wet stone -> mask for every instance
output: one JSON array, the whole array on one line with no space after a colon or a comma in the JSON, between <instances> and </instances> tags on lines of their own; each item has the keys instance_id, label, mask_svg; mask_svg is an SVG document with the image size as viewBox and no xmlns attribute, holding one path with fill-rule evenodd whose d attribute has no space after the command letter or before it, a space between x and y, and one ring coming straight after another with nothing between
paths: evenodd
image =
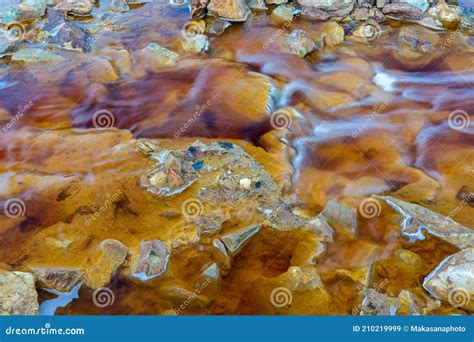
<instances>
[{"instance_id":1,"label":"wet stone","mask_svg":"<svg viewBox=\"0 0 474 342\"><path fill-rule=\"evenodd\" d=\"M378 292L374 289L366 289L364 292L364 297L361 303L360 310L360 315L366 315L381 316L394 315L399 306L398 301L394 301L385 294Z\"/></svg>"},{"instance_id":2,"label":"wet stone","mask_svg":"<svg viewBox=\"0 0 474 342\"><path fill-rule=\"evenodd\" d=\"M302 58L303 58L312 53L316 48L316 44L309 35L309 34L304 31L300 29L295 29L297 30L292 31L287 40L290 47L290 51L294 54Z\"/></svg>"},{"instance_id":3,"label":"wet stone","mask_svg":"<svg viewBox=\"0 0 474 342\"><path fill-rule=\"evenodd\" d=\"M431 273L427 275L424 281L423 286L433 297L447 302L452 306L456 308L463 308L474 311L474 248L468 248L450 256L443 260Z\"/></svg>"},{"instance_id":4,"label":"wet stone","mask_svg":"<svg viewBox=\"0 0 474 342\"><path fill-rule=\"evenodd\" d=\"M193 21L194 20L200 19L204 17L206 13L206 9L209 2L209 0L190 0L189 3L190 13L190 17Z\"/></svg>"},{"instance_id":5,"label":"wet stone","mask_svg":"<svg viewBox=\"0 0 474 342\"><path fill-rule=\"evenodd\" d=\"M74 269L50 268L33 268L31 271L35 277L37 285L44 289L55 290L61 292L70 292L74 286L76 286L82 279L82 275L80 270Z\"/></svg>"},{"instance_id":6,"label":"wet stone","mask_svg":"<svg viewBox=\"0 0 474 342\"><path fill-rule=\"evenodd\" d=\"M207 7L209 14L219 17L222 19L232 21L244 21L248 18L251 13L250 9L246 4L244 0L232 0L226 1L214 0L210 0L210 1Z\"/></svg>"},{"instance_id":7,"label":"wet stone","mask_svg":"<svg viewBox=\"0 0 474 342\"><path fill-rule=\"evenodd\" d=\"M35 287L35 280L32 274L23 272L12 272L0 270L0 315L36 315L38 312L38 302L37 293Z\"/></svg>"},{"instance_id":8,"label":"wet stone","mask_svg":"<svg viewBox=\"0 0 474 342\"><path fill-rule=\"evenodd\" d=\"M423 11L419 8L415 6L411 5L407 3L391 3L384 6L382 10L383 14L392 16L401 19L417 20L421 19L423 15Z\"/></svg>"},{"instance_id":9,"label":"wet stone","mask_svg":"<svg viewBox=\"0 0 474 342\"><path fill-rule=\"evenodd\" d=\"M156 70L162 67L172 66L176 64L179 58L178 54L163 47L155 43L149 43L148 46L139 51L137 55L139 63L143 63L146 68L152 71Z\"/></svg>"},{"instance_id":10,"label":"wet stone","mask_svg":"<svg viewBox=\"0 0 474 342\"><path fill-rule=\"evenodd\" d=\"M247 4L251 9L258 10L267 10L268 8L265 4L265 0L248 0L247 3Z\"/></svg>"},{"instance_id":11,"label":"wet stone","mask_svg":"<svg viewBox=\"0 0 474 342\"><path fill-rule=\"evenodd\" d=\"M432 211L419 205L410 203L388 196L375 196L385 202L404 217L401 223L402 231L402 235L408 238L412 242L419 240L425 240L424 231L451 244L460 248L474 247L474 231L460 224L445 216Z\"/></svg>"},{"instance_id":12,"label":"wet stone","mask_svg":"<svg viewBox=\"0 0 474 342\"><path fill-rule=\"evenodd\" d=\"M64 19L64 16L57 12L50 10L48 13L48 18L42 30L47 33L49 37L47 41L60 47L66 49L70 49L81 50L85 52L90 52L91 48L90 43L91 36L78 25L73 22Z\"/></svg>"},{"instance_id":13,"label":"wet stone","mask_svg":"<svg viewBox=\"0 0 474 342\"><path fill-rule=\"evenodd\" d=\"M117 240L113 239L108 239L101 242L97 253L88 263L91 267L87 267L87 271L85 277L86 285L91 288L99 288L105 286L111 281L111 277L115 274L119 267L123 265L128 255L128 249L124 244Z\"/></svg>"},{"instance_id":14,"label":"wet stone","mask_svg":"<svg viewBox=\"0 0 474 342\"><path fill-rule=\"evenodd\" d=\"M428 10L428 15L434 19L440 22L444 26L450 28L455 27L461 20L461 16L462 12L460 7L443 3L440 3L433 7Z\"/></svg>"},{"instance_id":15,"label":"wet stone","mask_svg":"<svg viewBox=\"0 0 474 342\"><path fill-rule=\"evenodd\" d=\"M296 11L295 7L288 5L282 4L284 5L280 5L273 10L271 16L275 19L282 22L291 22Z\"/></svg>"},{"instance_id":16,"label":"wet stone","mask_svg":"<svg viewBox=\"0 0 474 342\"><path fill-rule=\"evenodd\" d=\"M50 62L59 62L64 60L63 57L45 50L37 48L27 48L20 50L12 55L12 61L17 61L29 63Z\"/></svg>"},{"instance_id":17,"label":"wet stone","mask_svg":"<svg viewBox=\"0 0 474 342\"><path fill-rule=\"evenodd\" d=\"M207 23L206 27L205 32L212 35L219 35L223 34L225 30L231 26L231 23L225 20L218 18L211 17L207 19L206 23Z\"/></svg>"},{"instance_id":18,"label":"wet stone","mask_svg":"<svg viewBox=\"0 0 474 342\"><path fill-rule=\"evenodd\" d=\"M303 6L301 10L301 14L302 18L306 19L315 20L326 20L330 18L330 15L326 12L317 8L308 6Z\"/></svg>"},{"instance_id":19,"label":"wet stone","mask_svg":"<svg viewBox=\"0 0 474 342\"><path fill-rule=\"evenodd\" d=\"M194 163L193 156L187 151L175 151L165 150L157 153L153 158L158 161L157 165L152 168L141 180L141 185L147 188L151 192L160 196L171 196L180 193L193 184L197 179L196 169L193 167Z\"/></svg>"},{"instance_id":20,"label":"wet stone","mask_svg":"<svg viewBox=\"0 0 474 342\"><path fill-rule=\"evenodd\" d=\"M62 12L67 15L80 16L88 16L92 12L93 6L90 0L60 0L52 9Z\"/></svg>"},{"instance_id":21,"label":"wet stone","mask_svg":"<svg viewBox=\"0 0 474 342\"><path fill-rule=\"evenodd\" d=\"M141 243L141 247L140 255L135 264L132 271L132 276L137 278L143 281L147 281L158 277L166 272L170 256L167 247L159 240L149 240Z\"/></svg>"},{"instance_id":22,"label":"wet stone","mask_svg":"<svg viewBox=\"0 0 474 342\"><path fill-rule=\"evenodd\" d=\"M225 246L227 250L231 255L235 255L239 253L245 244L256 234L260 231L261 226L251 226L236 231L228 234L221 237L221 240Z\"/></svg>"},{"instance_id":23,"label":"wet stone","mask_svg":"<svg viewBox=\"0 0 474 342\"><path fill-rule=\"evenodd\" d=\"M323 215L327 218L332 227L336 228L340 234L353 238L357 232L357 214L355 209L346 207L333 200L327 202L326 206L321 213Z\"/></svg>"}]
</instances>

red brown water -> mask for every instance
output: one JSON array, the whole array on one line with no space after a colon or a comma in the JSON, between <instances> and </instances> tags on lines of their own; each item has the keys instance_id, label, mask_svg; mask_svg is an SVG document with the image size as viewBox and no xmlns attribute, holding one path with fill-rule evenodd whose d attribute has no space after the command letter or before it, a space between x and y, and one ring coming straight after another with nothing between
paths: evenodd
<instances>
[{"instance_id":1,"label":"red brown water","mask_svg":"<svg viewBox=\"0 0 474 342\"><path fill-rule=\"evenodd\" d=\"M153 2L116 16L113 22L127 29L97 34L91 53L61 52L67 61L56 64L23 64L0 60L0 107L10 112L1 118L5 125L19 112L19 118L0 139L2 182L4 188L14 173L23 172L18 163L51 157L45 147L30 145L24 130L51 130L71 128L93 128L93 114L101 110L113 112L115 128L130 130L135 138L173 138L177 130L192 118L197 108L210 102L196 123L183 133L183 137L242 139L258 145L261 135L272 130L268 114L281 107L293 106L301 115L293 120L291 143L296 152L292 160L295 171L290 192L297 194L305 211L316 215L331 198L356 208L361 200L373 194L388 193L447 215L460 205L458 193L463 186L474 192L474 129L472 124L460 129L453 129L448 118L453 111L463 111L471 121L474 104L474 55L473 40L460 31L430 32L430 37L438 42L435 49L418 60L409 59L399 46L397 23L384 24L381 37L368 43L348 40L334 47L328 47L305 60L285 52L280 43L292 29L302 28L309 32L325 30L326 24L298 19L285 28L261 12L243 24L235 23L223 35L211 37L211 50L205 54L185 53L180 47L182 40L181 29L188 19L188 11ZM435 240L409 244L395 232L399 230L399 217L385 207L381 216L374 219L360 219L357 240L350 242L334 242L316 268L333 297L335 314L351 314L357 288L350 282L342 281L333 275L336 269L355 269L364 262L376 247L378 260L388 259L393 251L403 247L419 254L427 264L427 273L456 248ZM99 309L90 302L92 291L82 287L78 298L57 314L155 314L163 312L162 299L151 289L116 277L110 285L117 297L113 306ZM122 68L112 50L128 50L131 56L150 42L155 42L181 54L179 65L151 72L134 62L128 71ZM18 228L1 221L0 226L0 261L14 268L22 265L22 260L13 252L41 226L37 221L26 221ZM209 309L188 309L187 313L202 314L263 313L252 305L238 286L241 274L234 273L224 280L227 296L238 299L239 305L214 306ZM282 274L290 265L276 254L267 258L264 269L257 270L268 274ZM474 229L474 207L470 204L462 207L452 219ZM395 295L403 288L396 279L391 279L385 292ZM111 60L113 67L112 73L103 69L92 56ZM266 76L273 86L269 93L257 80L254 73ZM436 313L453 313L455 309L444 304ZM86 20L79 23L86 28L92 28L98 21ZM244 254L235 263L252 264L252 260ZM98 18L105 8L95 8L94 17ZM20 195L28 199L29 191L27 186ZM122 169L118 165L109 165L112 171ZM192 264L198 271L202 265ZM276 42L268 44L272 36Z\"/></svg>"}]
</instances>

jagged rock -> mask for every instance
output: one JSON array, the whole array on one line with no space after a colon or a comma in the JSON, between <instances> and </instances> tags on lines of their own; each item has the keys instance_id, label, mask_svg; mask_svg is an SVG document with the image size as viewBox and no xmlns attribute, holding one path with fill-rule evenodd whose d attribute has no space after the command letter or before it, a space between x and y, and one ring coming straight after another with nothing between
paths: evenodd
<instances>
[{"instance_id":1,"label":"jagged rock","mask_svg":"<svg viewBox=\"0 0 474 342\"><path fill-rule=\"evenodd\" d=\"M64 58L58 55L39 48L26 48L20 50L12 55L11 60L16 61L29 63L48 62L60 62L64 60Z\"/></svg>"},{"instance_id":2,"label":"jagged rock","mask_svg":"<svg viewBox=\"0 0 474 342\"><path fill-rule=\"evenodd\" d=\"M1 58L7 55L10 55L15 52L18 48L19 44L19 40L14 40L7 38L7 34L4 30L0 30L0 58Z\"/></svg>"},{"instance_id":3,"label":"jagged rock","mask_svg":"<svg viewBox=\"0 0 474 342\"><path fill-rule=\"evenodd\" d=\"M225 246L227 250L231 255L235 255L239 253L243 247L251 238L253 236L259 232L261 228L260 226L250 226L252 227L247 227L234 232L228 234L221 237L221 240Z\"/></svg>"},{"instance_id":4,"label":"jagged rock","mask_svg":"<svg viewBox=\"0 0 474 342\"><path fill-rule=\"evenodd\" d=\"M247 0L247 4L249 8L257 10L266 10L268 9L266 5L265 4L265 0Z\"/></svg>"},{"instance_id":5,"label":"jagged rock","mask_svg":"<svg viewBox=\"0 0 474 342\"><path fill-rule=\"evenodd\" d=\"M351 239L354 238L357 231L357 213L355 209L350 208L343 206L335 201L331 200L327 202L326 206L321 213L323 215L327 218L331 226L335 228L337 232Z\"/></svg>"},{"instance_id":6,"label":"jagged rock","mask_svg":"<svg viewBox=\"0 0 474 342\"><path fill-rule=\"evenodd\" d=\"M55 290L61 292L70 292L74 286L76 286L82 279L82 275L79 269L74 269L50 268L32 268L31 272L35 275L36 282L41 288L46 289Z\"/></svg>"},{"instance_id":7,"label":"jagged rock","mask_svg":"<svg viewBox=\"0 0 474 342\"><path fill-rule=\"evenodd\" d=\"M90 34L86 32L78 25L71 21L65 20L64 16L57 12L49 9L48 13L48 17L43 27L43 31L49 35L48 42L59 46L65 49L78 49L88 53L91 49L91 47L89 42L91 38Z\"/></svg>"},{"instance_id":8,"label":"jagged rock","mask_svg":"<svg viewBox=\"0 0 474 342\"><path fill-rule=\"evenodd\" d=\"M445 216L432 211L419 205L410 203L388 196L374 196L384 201L405 218L401 223L402 231L402 235L410 239L411 242L425 239L424 231L455 246L461 248L474 247L474 231L460 224Z\"/></svg>"},{"instance_id":9,"label":"jagged rock","mask_svg":"<svg viewBox=\"0 0 474 342\"><path fill-rule=\"evenodd\" d=\"M207 23L206 27L205 32L212 35L219 35L223 34L226 29L231 26L231 22L226 21L219 18L211 17L207 19Z\"/></svg>"},{"instance_id":10,"label":"jagged rock","mask_svg":"<svg viewBox=\"0 0 474 342\"><path fill-rule=\"evenodd\" d=\"M150 280L160 276L166 272L170 255L166 246L159 240L149 240L141 243L141 249L139 258L136 261L132 271L132 276L144 281Z\"/></svg>"},{"instance_id":11,"label":"jagged rock","mask_svg":"<svg viewBox=\"0 0 474 342\"><path fill-rule=\"evenodd\" d=\"M221 288L221 273L219 267L216 263L213 263L207 267L199 276L195 285L205 289L206 293L216 294Z\"/></svg>"},{"instance_id":12,"label":"jagged rock","mask_svg":"<svg viewBox=\"0 0 474 342\"><path fill-rule=\"evenodd\" d=\"M303 6L313 7L327 11L325 12L332 11L345 10L350 8L349 12L351 11L354 4L354 0L297 0L298 3Z\"/></svg>"},{"instance_id":13,"label":"jagged rock","mask_svg":"<svg viewBox=\"0 0 474 342\"><path fill-rule=\"evenodd\" d=\"M229 255L225 246L221 240L219 239L214 239L212 242L212 255L213 259L219 267L223 275L227 275L231 268L232 259L230 255Z\"/></svg>"},{"instance_id":14,"label":"jagged rock","mask_svg":"<svg viewBox=\"0 0 474 342\"><path fill-rule=\"evenodd\" d=\"M288 45L289 43L291 53L303 58L312 53L316 48L316 44L309 35L309 34L304 31L300 29L294 29L290 34L287 39Z\"/></svg>"},{"instance_id":15,"label":"jagged rock","mask_svg":"<svg viewBox=\"0 0 474 342\"><path fill-rule=\"evenodd\" d=\"M474 311L474 248L467 248L444 259L424 280L423 287L435 298L446 301L452 306L459 308L463 308Z\"/></svg>"},{"instance_id":16,"label":"jagged rock","mask_svg":"<svg viewBox=\"0 0 474 342\"><path fill-rule=\"evenodd\" d=\"M423 12L427 10L430 5L430 1L426 0L393 0L390 2L395 3L406 3L410 5L414 6L418 8Z\"/></svg>"},{"instance_id":17,"label":"jagged rock","mask_svg":"<svg viewBox=\"0 0 474 342\"><path fill-rule=\"evenodd\" d=\"M413 5L406 3L389 3L383 7L382 12L383 14L393 16L397 18L404 19L413 20L417 20L421 19L423 15L423 11L419 8Z\"/></svg>"},{"instance_id":18,"label":"jagged rock","mask_svg":"<svg viewBox=\"0 0 474 342\"><path fill-rule=\"evenodd\" d=\"M0 315L36 315L38 312L38 301L34 278L32 274L23 272L12 272L0 270Z\"/></svg>"},{"instance_id":19,"label":"jagged rock","mask_svg":"<svg viewBox=\"0 0 474 342\"><path fill-rule=\"evenodd\" d=\"M102 287L110 283L111 278L118 269L126 260L128 253L128 249L124 244L117 240L113 239L108 239L101 242L97 254L87 263L91 267L86 267L85 282L87 286L94 289Z\"/></svg>"},{"instance_id":20,"label":"jagged rock","mask_svg":"<svg viewBox=\"0 0 474 342\"><path fill-rule=\"evenodd\" d=\"M54 2L57 4L52 8L67 15L82 16L88 16L92 12L93 6L90 0L61 0Z\"/></svg>"},{"instance_id":21,"label":"jagged rock","mask_svg":"<svg viewBox=\"0 0 474 342\"><path fill-rule=\"evenodd\" d=\"M326 20L330 18L330 15L326 12L317 8L309 6L303 6L301 10L301 14L302 18L306 19L317 20Z\"/></svg>"},{"instance_id":22,"label":"jagged rock","mask_svg":"<svg viewBox=\"0 0 474 342\"><path fill-rule=\"evenodd\" d=\"M174 66L177 62L179 58L178 54L163 47L155 43L149 43L148 46L138 51L136 56L138 60L137 62L144 65L145 69L152 71L158 71L160 68L165 67Z\"/></svg>"},{"instance_id":23,"label":"jagged rock","mask_svg":"<svg viewBox=\"0 0 474 342\"><path fill-rule=\"evenodd\" d=\"M244 0L232 0L226 1L214 0L210 0L210 1L207 7L209 15L217 16L225 20L234 21L245 21L251 13L250 9L246 4Z\"/></svg>"},{"instance_id":24,"label":"jagged rock","mask_svg":"<svg viewBox=\"0 0 474 342\"><path fill-rule=\"evenodd\" d=\"M435 7L431 7L428 11L428 15L434 19L442 23L442 25L449 28L454 27L461 21L461 16L462 12L460 7L452 5L449 5L445 3L438 3Z\"/></svg>"},{"instance_id":25,"label":"jagged rock","mask_svg":"<svg viewBox=\"0 0 474 342\"><path fill-rule=\"evenodd\" d=\"M364 291L364 297L361 303L360 308L360 315L368 315L381 316L394 315L398 309L400 305L398 299L394 299L387 296L386 294L378 292L374 289L369 288Z\"/></svg>"},{"instance_id":26,"label":"jagged rock","mask_svg":"<svg viewBox=\"0 0 474 342\"><path fill-rule=\"evenodd\" d=\"M111 3L109 10L115 12L126 12L130 10L130 8L126 0L112 0Z\"/></svg>"},{"instance_id":27,"label":"jagged rock","mask_svg":"<svg viewBox=\"0 0 474 342\"><path fill-rule=\"evenodd\" d=\"M285 22L291 22L296 11L295 6L283 4L278 6L272 11L271 16L278 21Z\"/></svg>"},{"instance_id":28,"label":"jagged rock","mask_svg":"<svg viewBox=\"0 0 474 342\"><path fill-rule=\"evenodd\" d=\"M191 159L191 155L189 151L174 151L164 150L153 155L153 159L157 160L158 164L153 167L141 180L141 185L147 188L148 191L160 196L170 196L181 192L193 184L197 179L197 171L193 165L195 165Z\"/></svg>"},{"instance_id":29,"label":"jagged rock","mask_svg":"<svg viewBox=\"0 0 474 342\"><path fill-rule=\"evenodd\" d=\"M47 2L46 0L26 0L20 4L12 6L8 8L0 14L0 23L7 24L12 23L16 23L32 19L36 19L41 17L45 15Z\"/></svg>"},{"instance_id":30,"label":"jagged rock","mask_svg":"<svg viewBox=\"0 0 474 342\"><path fill-rule=\"evenodd\" d=\"M199 53L207 51L209 48L209 41L207 36L203 34L195 34L195 35L187 37L185 39L183 43L183 49L186 51L190 52Z\"/></svg>"},{"instance_id":31,"label":"jagged rock","mask_svg":"<svg viewBox=\"0 0 474 342\"><path fill-rule=\"evenodd\" d=\"M190 12L190 18L193 20L201 19L205 16L206 12L207 5L209 4L209 0L190 0L189 4Z\"/></svg>"},{"instance_id":32,"label":"jagged rock","mask_svg":"<svg viewBox=\"0 0 474 342\"><path fill-rule=\"evenodd\" d=\"M397 315L420 315L421 313L420 307L417 305L416 300L412 293L406 290L404 290L399 293L398 299L400 303L400 305L397 311Z\"/></svg>"}]
</instances>

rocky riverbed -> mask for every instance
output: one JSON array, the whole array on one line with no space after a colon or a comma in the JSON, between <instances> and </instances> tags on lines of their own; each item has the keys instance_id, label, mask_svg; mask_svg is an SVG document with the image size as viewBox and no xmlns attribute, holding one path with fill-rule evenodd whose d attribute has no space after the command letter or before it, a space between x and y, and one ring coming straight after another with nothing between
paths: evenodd
<instances>
[{"instance_id":1,"label":"rocky riverbed","mask_svg":"<svg viewBox=\"0 0 474 342\"><path fill-rule=\"evenodd\" d=\"M470 1L416 0L228 0L6 0L0 9L0 315L92 314L151 315L217 314L368 315L472 314L474 310L474 131L472 120L474 104L474 33L473 6Z\"/></svg>"}]
</instances>

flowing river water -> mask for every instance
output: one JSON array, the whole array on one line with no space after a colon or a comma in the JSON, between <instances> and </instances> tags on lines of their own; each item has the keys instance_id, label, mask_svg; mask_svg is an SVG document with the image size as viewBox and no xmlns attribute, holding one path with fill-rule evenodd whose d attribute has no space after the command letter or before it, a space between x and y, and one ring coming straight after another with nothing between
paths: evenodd
<instances>
[{"instance_id":1,"label":"flowing river water","mask_svg":"<svg viewBox=\"0 0 474 342\"><path fill-rule=\"evenodd\" d=\"M474 229L474 127L471 122L474 105L474 39L461 30L435 31L396 21L380 24L381 34L368 42L349 38L339 44L328 44L306 59L288 53L283 45L289 31L299 28L314 34L331 34L330 23L299 19L283 25L274 21L266 12L259 12L243 23L235 23L222 34L210 36L210 51L200 54L182 51L183 28L189 19L188 9L173 8L159 1L109 16L106 28L97 28L97 21L86 17L77 22L85 28L96 30L89 53L61 50L62 61L45 63L23 63L0 59L0 111L3 130L0 138L1 200L16 197L26 202L26 214L14 220L2 216L0 223L0 263L9 269L22 270L37 264L50 267L76 267L86 260L94 244L105 238L118 238L131 248L167 223L133 192L115 205L114 214L85 232L75 228L77 213L91 202L104 203L105 193L113 195L115 179L134 179L140 160L123 146L125 140L142 138L164 139L166 146L186 146L197 138L206 141L224 140L273 153L277 148L267 136L276 132L288 145L286 156L291 165L284 166L282 153L266 164L259 152L254 157L275 177L281 176L285 196L297 196L295 204L304 215L313 216L321 212L330 199L358 210L357 235L351 239L337 237L314 267L332 299L330 308L315 313L353 314L362 287L379 287L380 292L395 296L407 288L420 299L429 297L420 286L424 277L457 248L435 238L411 243L399 234L401 217L384 204L375 208L376 215L361 214L361 202L375 194L387 194L420 205ZM224 277L211 305L188 305L182 313L201 314L272 314L249 294L249 284L259 273L271 279L285 273L292 264L283 248L257 236L236 259L230 274ZM93 305L93 290L83 285L53 313L60 314L162 314L170 311L167 294L117 274L108 286L114 293L114 304L104 307ZM180 263L173 270L188 287L207 264L209 251L202 247L201 253L185 248L171 255L171 262ZM175 66L154 68L136 58L138 52L152 41L180 54ZM421 258L419 270L407 275L397 258L400 249L415 253ZM417 37L428 47L422 52L413 52L404 42L406 37ZM437 314L465 313L443 302L429 312ZM372 268L369 284L353 280L364 267ZM97 128L97 112L111 114L107 129ZM49 291L40 291L40 305L56 297ZM271 114L280 111L285 130L277 126ZM77 178L87 183L87 192L74 189ZM105 6L94 8L95 19L106 12Z\"/></svg>"}]
</instances>

